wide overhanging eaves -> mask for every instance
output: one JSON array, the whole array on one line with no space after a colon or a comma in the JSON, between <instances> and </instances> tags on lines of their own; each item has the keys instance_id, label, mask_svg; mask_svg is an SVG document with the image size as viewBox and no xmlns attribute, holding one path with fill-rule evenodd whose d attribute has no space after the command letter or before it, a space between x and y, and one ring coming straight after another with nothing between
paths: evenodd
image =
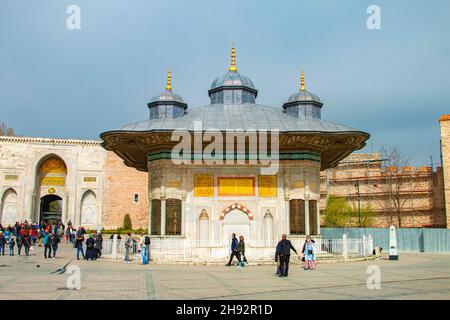
<instances>
[{"instance_id":1,"label":"wide overhanging eaves","mask_svg":"<svg viewBox=\"0 0 450 320\"><path fill-rule=\"evenodd\" d=\"M321 171L335 166L344 158L354 151L362 149L371 135L360 131L338 132L290 132L280 132L279 149L280 154L304 150L312 150L320 152L321 156ZM116 130L105 132L100 135L103 141L102 146L106 149L114 152L121 157L126 165L141 171L147 171L148 158L148 154L152 152L171 150L179 142L170 140L173 130L128 131ZM211 142L204 142L205 146ZM194 131L189 131L192 135Z\"/></svg>"}]
</instances>

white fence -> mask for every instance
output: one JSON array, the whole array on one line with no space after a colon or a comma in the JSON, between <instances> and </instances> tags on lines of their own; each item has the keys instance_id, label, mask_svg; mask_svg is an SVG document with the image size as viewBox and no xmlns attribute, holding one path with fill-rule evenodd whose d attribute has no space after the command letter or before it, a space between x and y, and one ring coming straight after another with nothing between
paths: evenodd
<instances>
[{"instance_id":1,"label":"white fence","mask_svg":"<svg viewBox=\"0 0 450 320\"><path fill-rule=\"evenodd\" d=\"M177 262L225 262L229 258L230 252L230 245L229 241L211 241L189 240L178 238L157 238L151 240L150 251L150 258L154 261ZM371 236L360 239L347 239L345 236L341 239L316 239L315 245L319 259L324 258L350 258L371 256L373 249L373 242ZM245 255L248 261L253 262L274 261L277 241L246 241L246 248ZM104 241L102 256L114 259L123 259L125 251L124 239L109 239ZM304 242L304 239L290 239L299 254L301 254ZM133 248L129 255L137 260L139 259L138 251L139 249L138 245L134 242Z\"/></svg>"}]
</instances>

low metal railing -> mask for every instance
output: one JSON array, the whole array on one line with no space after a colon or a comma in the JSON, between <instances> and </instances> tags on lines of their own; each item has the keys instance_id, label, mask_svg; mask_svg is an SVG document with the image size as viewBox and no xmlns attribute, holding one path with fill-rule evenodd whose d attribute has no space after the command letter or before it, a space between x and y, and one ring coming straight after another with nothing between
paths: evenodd
<instances>
[{"instance_id":1,"label":"low metal railing","mask_svg":"<svg viewBox=\"0 0 450 320\"><path fill-rule=\"evenodd\" d=\"M229 241L190 240L179 238L166 238L156 239L152 238L150 248L150 258L155 261L180 262L193 262L200 261L211 262L224 261L229 258L230 252L230 245ZM363 257L372 255L373 245L373 241L370 236L360 239L344 239L317 239L315 243L316 252L319 258L336 258ZM275 249L278 241L270 240L250 240L246 242L245 256L247 260L255 262L270 261L274 261L275 257ZM124 239L109 239L104 241L103 248L103 256L115 259L124 259L125 251ZM292 239L291 242L300 255L303 247L304 240L300 239ZM136 260L140 259L138 254L139 248L137 242L133 241L133 246L130 252L130 256Z\"/></svg>"}]
</instances>

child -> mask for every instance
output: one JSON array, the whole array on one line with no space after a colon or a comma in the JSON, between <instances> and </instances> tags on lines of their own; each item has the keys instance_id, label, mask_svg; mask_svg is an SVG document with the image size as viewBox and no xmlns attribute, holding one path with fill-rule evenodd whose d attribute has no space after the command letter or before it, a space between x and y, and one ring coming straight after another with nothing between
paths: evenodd
<instances>
[{"instance_id":1,"label":"child","mask_svg":"<svg viewBox=\"0 0 450 320\"><path fill-rule=\"evenodd\" d=\"M14 251L15 241L13 237L11 237L9 243L10 252L10 256L14 256Z\"/></svg>"}]
</instances>

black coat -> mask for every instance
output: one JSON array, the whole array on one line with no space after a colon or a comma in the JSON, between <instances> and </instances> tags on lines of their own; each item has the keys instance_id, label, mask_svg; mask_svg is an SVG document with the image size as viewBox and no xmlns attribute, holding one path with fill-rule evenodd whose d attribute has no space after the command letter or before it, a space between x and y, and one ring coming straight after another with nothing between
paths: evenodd
<instances>
[{"instance_id":1,"label":"black coat","mask_svg":"<svg viewBox=\"0 0 450 320\"><path fill-rule=\"evenodd\" d=\"M276 256L280 255L285 256L290 255L290 250L293 250L297 255L297 252L290 241L286 239L282 240L277 244L277 249Z\"/></svg>"},{"instance_id":2,"label":"black coat","mask_svg":"<svg viewBox=\"0 0 450 320\"><path fill-rule=\"evenodd\" d=\"M95 244L95 249L100 250L102 250L102 245L103 239L100 235L96 237Z\"/></svg>"}]
</instances>

